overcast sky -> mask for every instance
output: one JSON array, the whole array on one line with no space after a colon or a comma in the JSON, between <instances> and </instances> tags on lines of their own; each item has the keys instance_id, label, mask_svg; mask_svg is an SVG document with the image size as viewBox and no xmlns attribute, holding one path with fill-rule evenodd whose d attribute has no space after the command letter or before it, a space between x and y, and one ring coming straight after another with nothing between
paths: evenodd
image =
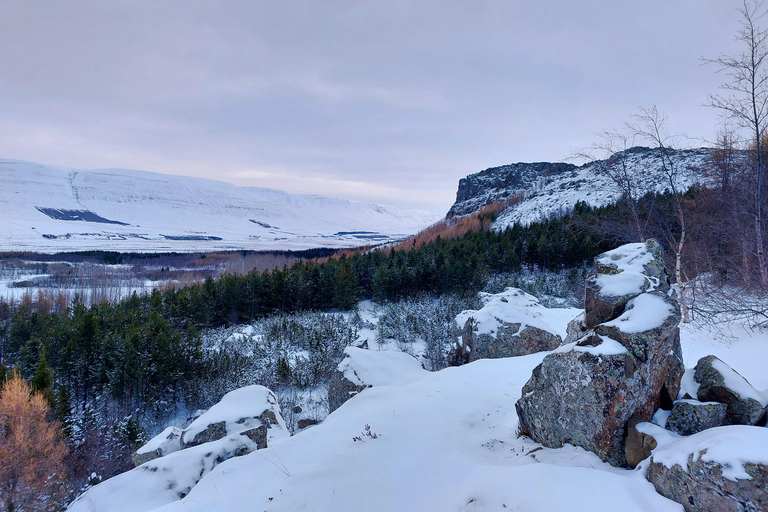
<instances>
[{"instance_id":1,"label":"overcast sky","mask_svg":"<svg viewBox=\"0 0 768 512\"><path fill-rule=\"evenodd\" d=\"M737 0L464 0L313 0L93 0L0 0L0 156L80 168L130 168L219 179L243 186L259 186L445 212L453 202L459 178L486 168L521 161L560 161L595 140L594 133L619 126L640 107L655 105L670 116L669 130L712 140L717 130L718 112L702 106L723 80L714 67L702 65L700 58L736 52Z\"/></svg>"}]
</instances>

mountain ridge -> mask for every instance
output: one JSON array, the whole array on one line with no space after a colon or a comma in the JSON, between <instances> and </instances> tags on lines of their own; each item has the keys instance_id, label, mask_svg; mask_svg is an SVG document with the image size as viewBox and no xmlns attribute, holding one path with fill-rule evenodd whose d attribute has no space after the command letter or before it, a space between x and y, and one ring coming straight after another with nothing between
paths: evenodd
<instances>
[{"instance_id":1,"label":"mountain ridge","mask_svg":"<svg viewBox=\"0 0 768 512\"><path fill-rule=\"evenodd\" d=\"M670 187L662 169L657 149L636 146L614 154L603 160L596 160L579 165L559 162L518 163L489 168L460 180L456 200L448 212L448 217L472 214L490 203L507 200L516 196L522 199L503 211L493 225L493 229L502 230L516 223L526 225L558 216L573 210L576 202L583 201L594 207L600 207L618 201L622 194L616 184L599 169L622 156L629 169L638 179L640 196L651 191L663 192ZM707 180L701 171L713 163L713 148L698 148L694 149L670 150L673 161L678 170L676 184L679 190L686 190L692 186L705 184Z\"/></svg>"},{"instance_id":2,"label":"mountain ridge","mask_svg":"<svg viewBox=\"0 0 768 512\"><path fill-rule=\"evenodd\" d=\"M352 247L397 240L417 232L438 220L439 216L430 212L399 209L370 203L356 202L316 195L298 195L257 187L240 187L221 181L125 169L78 169L0 158L0 215L4 220L0 235L0 249L46 252L103 249L152 252L163 251L304 249L318 247Z\"/></svg>"}]
</instances>

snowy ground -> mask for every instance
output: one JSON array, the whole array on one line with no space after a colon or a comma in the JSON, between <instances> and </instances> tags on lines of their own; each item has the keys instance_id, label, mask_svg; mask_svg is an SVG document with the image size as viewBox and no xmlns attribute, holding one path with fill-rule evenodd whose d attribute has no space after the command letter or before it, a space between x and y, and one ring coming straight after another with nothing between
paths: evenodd
<instances>
[{"instance_id":1,"label":"snowy ground","mask_svg":"<svg viewBox=\"0 0 768 512\"><path fill-rule=\"evenodd\" d=\"M266 449L222 463L203 479L185 499L158 509L164 511L259 510L365 511L498 510L535 511L680 511L683 507L658 495L641 470L614 469L580 448L549 449L516 435L518 421L514 406L532 370L546 354L542 353L523 357L478 361L461 367L423 373L418 379L367 389L334 412L323 423L285 439L277 440ZM682 343L686 366L691 368L701 356L713 353L732 366L759 388L768 388L768 334L731 326L732 338L724 339L722 334L687 325L682 327ZM369 321L376 317L366 304L361 313ZM560 315L560 322L567 322L569 315Z\"/></svg>"},{"instance_id":2,"label":"snowy ground","mask_svg":"<svg viewBox=\"0 0 768 512\"><path fill-rule=\"evenodd\" d=\"M252 249L257 250L292 250L322 247L354 247L398 240L416 233L438 220L440 216L431 212L404 210L368 203L354 202L314 195L292 195L277 190L238 187L224 182L122 169L86 170L59 167L15 160L0 159L0 250L51 252L91 249L148 252L185 252Z\"/></svg>"}]
</instances>

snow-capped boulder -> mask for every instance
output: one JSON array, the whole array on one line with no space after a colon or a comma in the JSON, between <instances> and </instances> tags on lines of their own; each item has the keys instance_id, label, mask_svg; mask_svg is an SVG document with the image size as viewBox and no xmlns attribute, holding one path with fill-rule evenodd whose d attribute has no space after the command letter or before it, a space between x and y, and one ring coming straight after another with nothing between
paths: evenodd
<instances>
[{"instance_id":1,"label":"snow-capped boulder","mask_svg":"<svg viewBox=\"0 0 768 512\"><path fill-rule=\"evenodd\" d=\"M463 326L461 346L469 346L466 338L470 338L471 343L474 347L474 353L470 356L470 360L521 356L543 351L553 350L562 344L562 338L550 324L548 320L551 311L546 308L533 296L515 288L507 288L504 292L497 294L480 294L484 305L480 310L466 310L456 316L457 324Z\"/></svg>"},{"instance_id":2,"label":"snow-capped boulder","mask_svg":"<svg viewBox=\"0 0 768 512\"><path fill-rule=\"evenodd\" d=\"M182 428L170 426L137 450L131 457L135 466L139 466L149 461L172 453L181 449L181 440Z\"/></svg>"},{"instance_id":3,"label":"snow-capped boulder","mask_svg":"<svg viewBox=\"0 0 768 512\"><path fill-rule=\"evenodd\" d=\"M589 276L586 281L585 311L586 310L586 326L591 328L601 323L615 318L622 313L629 300L644 292L657 290L665 294L669 289L669 277L664 262L662 249L657 241L651 239L644 243L627 244L595 257L595 273Z\"/></svg>"},{"instance_id":4,"label":"snow-capped boulder","mask_svg":"<svg viewBox=\"0 0 768 512\"><path fill-rule=\"evenodd\" d=\"M637 427L652 434L658 442L658 446L653 452L647 467L647 478L660 494L681 504L686 512L718 511L723 512L768 511L768 428L738 425L712 428L687 437L680 437L666 431L655 425L644 423Z\"/></svg>"},{"instance_id":5,"label":"snow-capped boulder","mask_svg":"<svg viewBox=\"0 0 768 512\"><path fill-rule=\"evenodd\" d=\"M186 448L217 440L232 434L245 433L259 444L259 448L267 447L268 434L267 430L275 426L283 433L287 432L275 395L264 386L254 385L238 389L226 394L221 400L193 422L182 432L181 441L181 447Z\"/></svg>"},{"instance_id":6,"label":"snow-capped boulder","mask_svg":"<svg viewBox=\"0 0 768 512\"><path fill-rule=\"evenodd\" d=\"M231 435L202 445L180 450L147 462L127 472L106 480L90 489L73 502L68 509L71 512L145 512L176 501L186 496L195 485L217 465L233 457L241 456L258 449L258 443L244 433Z\"/></svg>"},{"instance_id":7,"label":"snow-capped boulder","mask_svg":"<svg viewBox=\"0 0 768 512\"><path fill-rule=\"evenodd\" d=\"M701 402L694 400L679 400L675 402L665 427L671 431L684 436L691 435L707 429L723 425L726 414L727 405L716 402Z\"/></svg>"},{"instance_id":8,"label":"snow-capped boulder","mask_svg":"<svg viewBox=\"0 0 768 512\"><path fill-rule=\"evenodd\" d=\"M755 389L746 379L717 357L710 355L700 359L695 366L694 380L699 385L697 395L700 401L712 401L727 404L725 424L756 425L765 415L768 404L768 394Z\"/></svg>"},{"instance_id":9,"label":"snow-capped boulder","mask_svg":"<svg viewBox=\"0 0 768 512\"><path fill-rule=\"evenodd\" d=\"M680 310L677 302L658 291L660 277L665 275L660 247L653 241L646 244L630 244L596 257L596 273L616 267L622 271L616 275L596 274L613 278L625 274L626 282L590 278L611 292L605 296L622 297L623 309L606 318L604 311L597 315L590 309L594 304L587 303L586 318L599 318L603 321L575 344L568 345L545 357L522 390L522 397L516 404L521 432L547 447L561 447L567 443L577 445L595 453L603 460L615 466L630 465L625 450L625 441L630 423L650 421L660 405L669 410L680 389L680 380L684 372L679 334ZM647 268L648 276L639 272Z\"/></svg>"},{"instance_id":10,"label":"snow-capped boulder","mask_svg":"<svg viewBox=\"0 0 768 512\"><path fill-rule=\"evenodd\" d=\"M427 373L415 358L406 353L391 351L379 352L353 347L347 347L344 352L345 356L331 376L328 393L330 413L334 411L353 396L360 392L368 387L407 383L421 378Z\"/></svg>"}]
</instances>

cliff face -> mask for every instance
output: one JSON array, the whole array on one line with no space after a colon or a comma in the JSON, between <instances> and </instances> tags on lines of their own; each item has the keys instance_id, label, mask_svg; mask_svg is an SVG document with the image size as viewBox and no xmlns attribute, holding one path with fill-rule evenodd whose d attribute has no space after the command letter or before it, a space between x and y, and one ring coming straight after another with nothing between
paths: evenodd
<instances>
[{"instance_id":1,"label":"cliff face","mask_svg":"<svg viewBox=\"0 0 768 512\"><path fill-rule=\"evenodd\" d=\"M621 197L621 191L609 175L619 165L625 165L635 184L635 192L638 198L648 192L663 192L669 188L669 180L657 150L643 147L634 147L612 155L606 160L597 160L580 166L564 163L520 163L490 168L460 180L455 203L448 212L448 216L468 215L493 202L505 200L516 194L522 195L522 200L507 208L494 223L493 229L502 230L515 223L526 225L562 215L572 210L577 201L583 201L597 208L618 201ZM713 166L712 149L700 148L683 150L670 150L668 156L674 168L677 190L686 190L693 185L707 185L706 173L702 171Z\"/></svg>"},{"instance_id":2,"label":"cliff face","mask_svg":"<svg viewBox=\"0 0 768 512\"><path fill-rule=\"evenodd\" d=\"M552 177L559 176L577 169L574 164L540 162L542 163L517 163L488 169L461 179L458 188L456 201L449 211L447 216L466 215L478 210L484 206L493 202L505 200L514 194L531 191L541 187Z\"/></svg>"}]
</instances>

